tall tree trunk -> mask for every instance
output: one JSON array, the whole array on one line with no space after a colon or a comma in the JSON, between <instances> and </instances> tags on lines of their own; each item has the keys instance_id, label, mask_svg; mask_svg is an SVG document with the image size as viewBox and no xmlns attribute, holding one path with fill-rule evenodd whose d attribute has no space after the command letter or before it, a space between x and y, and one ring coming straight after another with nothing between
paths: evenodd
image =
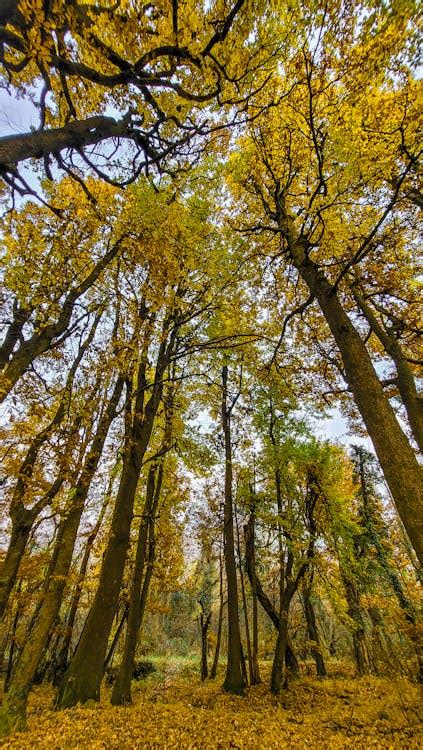
<instances>
[{"instance_id":1,"label":"tall tree trunk","mask_svg":"<svg viewBox=\"0 0 423 750\"><path fill-rule=\"evenodd\" d=\"M81 596L86 573L92 549L96 538L99 531L108 505L110 500L113 483L113 479L114 471L112 474L103 504L100 511L99 516L94 527L88 536L78 575L78 579L72 597L66 622L65 631L61 640L53 651L51 669L53 686L58 686L68 666L70 649L75 621Z\"/></svg>"},{"instance_id":2,"label":"tall tree trunk","mask_svg":"<svg viewBox=\"0 0 423 750\"><path fill-rule=\"evenodd\" d=\"M293 262L301 277L317 300L339 349L342 359L347 381L373 444L397 509L420 563L423 565L423 492L422 470L385 394L365 345L340 302L337 292L328 281L323 272L309 257L307 244L304 239L294 240L288 231L289 250ZM282 227L286 232L286 219L282 223Z\"/></svg>"},{"instance_id":3,"label":"tall tree trunk","mask_svg":"<svg viewBox=\"0 0 423 750\"><path fill-rule=\"evenodd\" d=\"M304 608L306 619L309 638L312 643L311 650L312 655L315 661L317 676L322 677L326 677L326 670L323 656L313 603L312 602L312 578L305 587L303 593Z\"/></svg>"},{"instance_id":4,"label":"tall tree trunk","mask_svg":"<svg viewBox=\"0 0 423 750\"><path fill-rule=\"evenodd\" d=\"M30 689L53 625L59 613L64 590L71 565L74 547L80 522L91 482L98 466L110 425L115 416L123 386L123 379L118 377L112 395L107 406L99 420L98 426L73 496L68 511L61 521L46 581L37 612L36 620L32 626L13 674L8 695L0 710L0 733L4 735L25 726L27 700Z\"/></svg>"},{"instance_id":5,"label":"tall tree trunk","mask_svg":"<svg viewBox=\"0 0 423 750\"><path fill-rule=\"evenodd\" d=\"M219 576L220 580L219 585L219 608L218 623L216 641L214 656L212 666L210 672L210 679L215 679L217 673L220 651L222 630L224 605L223 590L223 566L222 557L220 551L219 562Z\"/></svg>"},{"instance_id":6,"label":"tall tree trunk","mask_svg":"<svg viewBox=\"0 0 423 750\"><path fill-rule=\"evenodd\" d=\"M242 653L238 606L238 589L234 538L232 484L232 452L230 420L234 402L228 406L228 369L226 365L222 369L222 425L224 434L225 454L225 485L224 508L224 554L227 584L228 623L227 669L223 687L226 692L244 695L244 681L242 673Z\"/></svg>"},{"instance_id":7,"label":"tall tree trunk","mask_svg":"<svg viewBox=\"0 0 423 750\"><path fill-rule=\"evenodd\" d=\"M154 538L155 518L159 503L163 479L164 467L164 457L171 447L173 420L173 390L171 386L168 393L163 398L166 423L162 444L159 451L161 458L159 464L153 463L148 473L146 489L146 496L142 519L139 530L135 562L133 573L129 603L127 628L121 665L114 684L111 700L113 705L120 705L132 702L131 683L135 660L137 642L146 604L149 586L154 562L155 548ZM144 576L146 559L147 568Z\"/></svg>"},{"instance_id":8,"label":"tall tree trunk","mask_svg":"<svg viewBox=\"0 0 423 750\"><path fill-rule=\"evenodd\" d=\"M148 531L152 516L156 511L161 487L163 471L162 464L158 470L154 464L149 468L146 490L146 497L143 512L143 516L139 530L134 568L132 576L127 625L124 649L121 664L114 685L111 699L112 705L120 705L131 703L131 685L140 621L140 604L143 574L147 555Z\"/></svg>"},{"instance_id":9,"label":"tall tree trunk","mask_svg":"<svg viewBox=\"0 0 423 750\"><path fill-rule=\"evenodd\" d=\"M358 588L350 575L341 569L341 576L343 581L346 597L348 609L348 614L353 622L353 631L352 635L353 641L353 651L358 673L361 676L368 675L371 671L372 660L366 635L363 613Z\"/></svg>"},{"instance_id":10,"label":"tall tree trunk","mask_svg":"<svg viewBox=\"0 0 423 750\"><path fill-rule=\"evenodd\" d=\"M157 358L155 378L150 398L144 406L148 344L148 334L143 350L136 380L136 394L134 407L132 411L132 389L129 383L127 397L125 446L122 472L113 515L109 540L103 559L97 590L78 645L71 662L60 687L55 704L57 708L66 708L92 699L99 700L105 659L110 632L117 607L129 543L134 501L144 455L148 447L155 417L161 398L163 387L163 378L170 354L171 346L165 337L160 346ZM170 340L174 342L175 332Z\"/></svg>"},{"instance_id":11,"label":"tall tree trunk","mask_svg":"<svg viewBox=\"0 0 423 750\"><path fill-rule=\"evenodd\" d=\"M253 543L251 564L252 566L251 572L252 576L251 582L252 600L252 671L253 675L252 680L252 684L258 684L261 682L258 659L258 614L257 591L256 569L255 560L255 546ZM255 512L253 507L249 518L249 522L251 526L251 536L253 540L255 537Z\"/></svg>"},{"instance_id":12,"label":"tall tree trunk","mask_svg":"<svg viewBox=\"0 0 423 750\"><path fill-rule=\"evenodd\" d=\"M249 680L250 684L256 684L254 678L254 671L253 664L249 622L245 587L243 567L241 553L239 527L236 509L235 509L235 515L237 538L237 548L238 562L240 574L241 591L244 614L247 650L248 664Z\"/></svg>"}]
</instances>

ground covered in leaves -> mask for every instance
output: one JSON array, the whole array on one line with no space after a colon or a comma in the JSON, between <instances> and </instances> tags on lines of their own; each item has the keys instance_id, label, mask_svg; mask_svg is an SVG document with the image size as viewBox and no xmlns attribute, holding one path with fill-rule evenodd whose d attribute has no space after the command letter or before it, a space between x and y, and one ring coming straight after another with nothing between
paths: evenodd
<instances>
[{"instance_id":1,"label":"ground covered in leaves","mask_svg":"<svg viewBox=\"0 0 423 750\"><path fill-rule=\"evenodd\" d=\"M27 731L1 743L2 748L21 748L61 750L72 748L131 750L135 748L191 749L242 748L279 748L371 748L420 748L423 744L421 697L419 688L405 679L350 678L334 669L327 680L319 681L308 676L296 681L278 699L270 695L267 682L249 690L245 698L229 696L221 692L221 679L201 684L192 668L177 663L164 666L141 683L134 683L134 705L126 708L111 708L105 690L101 704L58 712L50 711L49 704L52 695L47 688L36 688L31 697ZM269 671L263 668L264 678Z\"/></svg>"}]
</instances>

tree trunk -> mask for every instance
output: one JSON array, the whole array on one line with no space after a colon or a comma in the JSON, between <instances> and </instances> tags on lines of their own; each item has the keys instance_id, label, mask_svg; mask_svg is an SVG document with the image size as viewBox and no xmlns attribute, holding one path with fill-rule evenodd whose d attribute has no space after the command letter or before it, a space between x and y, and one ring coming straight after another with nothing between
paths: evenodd
<instances>
[{"instance_id":1,"label":"tree trunk","mask_svg":"<svg viewBox=\"0 0 423 750\"><path fill-rule=\"evenodd\" d=\"M292 260L303 279L318 302L339 349L344 367L346 379L373 444L397 509L420 563L423 565L423 491L422 470L385 394L365 345L344 309L336 292L323 273L308 255L305 241L300 239L295 241L291 238L288 243Z\"/></svg>"},{"instance_id":2,"label":"tree trunk","mask_svg":"<svg viewBox=\"0 0 423 750\"><path fill-rule=\"evenodd\" d=\"M320 677L326 677L326 670L323 655L321 649L320 639L314 609L311 598L311 580L310 584L305 587L303 593L304 608L306 619L309 638L312 643L311 650L312 655L315 661L317 676Z\"/></svg>"},{"instance_id":3,"label":"tree trunk","mask_svg":"<svg viewBox=\"0 0 423 750\"><path fill-rule=\"evenodd\" d=\"M149 443L155 417L161 398L163 386L163 377L170 353L166 339L161 343L157 357L156 374L151 396L144 408L144 398L146 385L145 374L147 362L148 341L146 341L138 370L136 398L133 412L131 388L128 384L126 415L126 431L123 467L113 515L108 545L103 558L97 590L78 645L68 669L61 684L55 704L56 708L66 708L92 699L99 700L105 659L110 632L117 607L129 543L134 501L143 459Z\"/></svg>"},{"instance_id":4,"label":"tree trunk","mask_svg":"<svg viewBox=\"0 0 423 750\"><path fill-rule=\"evenodd\" d=\"M37 610L37 617L33 623L13 674L7 699L2 705L0 713L0 733L5 734L25 726L27 700L30 689L53 625L59 613L65 587L70 570L75 543L81 518L92 479L97 469L110 425L115 416L123 386L123 379L118 377L112 396L98 423L97 430L88 454L67 513L61 521L46 581Z\"/></svg>"},{"instance_id":5,"label":"tree trunk","mask_svg":"<svg viewBox=\"0 0 423 750\"><path fill-rule=\"evenodd\" d=\"M258 684L261 682L258 659L258 617L257 594L256 568L255 561L255 549L253 544L252 571L251 589L252 591L252 684ZM251 523L252 529L251 533L253 540L255 536L255 517L254 510L251 511L249 522Z\"/></svg>"},{"instance_id":6,"label":"tree trunk","mask_svg":"<svg viewBox=\"0 0 423 750\"><path fill-rule=\"evenodd\" d=\"M288 609L286 606L286 602L284 601L280 611L278 634L275 648L275 652L272 666L271 681L271 692L276 695L279 694L281 689L284 671L284 663L287 646L288 632Z\"/></svg>"},{"instance_id":7,"label":"tree trunk","mask_svg":"<svg viewBox=\"0 0 423 750\"><path fill-rule=\"evenodd\" d=\"M0 572L0 619L4 615L10 595L16 580L21 560L26 548L35 517L34 513L22 506L12 515L12 529L6 556Z\"/></svg>"},{"instance_id":8,"label":"tree trunk","mask_svg":"<svg viewBox=\"0 0 423 750\"><path fill-rule=\"evenodd\" d=\"M42 602L35 622L24 645L12 676L7 697L3 702L0 713L0 733L4 735L16 729L21 729L25 727L27 698L50 634L53 625L59 612L66 580L69 573L74 546L82 510L79 506L70 511L68 515L62 520L61 527L56 543L59 547L56 564L52 573L48 587L42 594Z\"/></svg>"},{"instance_id":9,"label":"tree trunk","mask_svg":"<svg viewBox=\"0 0 423 750\"><path fill-rule=\"evenodd\" d=\"M161 485L162 465L159 470L159 476L157 476L157 467L153 465L149 468L146 490L146 497L143 512L143 517L140 524L130 595L127 626L124 649L121 664L114 685L111 699L112 705L121 705L131 703L131 683L138 635L140 623L140 605L142 581L147 553L148 531L150 520L156 509Z\"/></svg>"},{"instance_id":10,"label":"tree trunk","mask_svg":"<svg viewBox=\"0 0 423 750\"><path fill-rule=\"evenodd\" d=\"M407 414L409 424L416 442L421 452L423 453L423 402L421 396L417 391L415 379L408 363L404 355L399 342L395 335L385 330L377 318L370 306L354 285L353 294L357 304L365 317L371 329L380 341L386 352L392 359L395 365L397 373L396 383Z\"/></svg>"},{"instance_id":11,"label":"tree trunk","mask_svg":"<svg viewBox=\"0 0 423 750\"><path fill-rule=\"evenodd\" d=\"M78 353L69 371L59 403L51 420L33 439L20 466L10 508L10 515L12 522L12 530L6 557L0 573L0 618L3 616L19 567L31 530L36 518L42 511L54 498L59 491L65 478L59 475L41 499L30 509L25 508L25 498L28 482L32 476L35 464L40 450L54 431L60 426L69 406L75 376L82 359L93 339L101 317L101 312L95 318L88 335L79 348ZM75 431L79 425L78 418L74 424Z\"/></svg>"},{"instance_id":12,"label":"tree trunk","mask_svg":"<svg viewBox=\"0 0 423 750\"><path fill-rule=\"evenodd\" d=\"M219 608L218 623L216 641L214 656L212 666L210 672L210 679L215 679L217 673L220 651L222 630L224 605L223 592L223 567L221 553L220 551L219 564L220 577L219 592Z\"/></svg>"},{"instance_id":13,"label":"tree trunk","mask_svg":"<svg viewBox=\"0 0 423 750\"><path fill-rule=\"evenodd\" d=\"M206 613L202 612L200 616L199 621L201 637L201 668L200 673L201 681L205 681L208 677L208 639L207 641L208 631L211 619L211 612Z\"/></svg>"},{"instance_id":14,"label":"tree trunk","mask_svg":"<svg viewBox=\"0 0 423 750\"><path fill-rule=\"evenodd\" d=\"M227 668L223 687L225 691L240 695L244 695L244 681L242 673L242 653L238 606L238 592L234 537L232 486L232 452L230 418L234 403L228 407L227 400L228 369L226 365L222 370L222 423L224 435L225 451L225 486L224 509L224 554L227 583L228 624Z\"/></svg>"},{"instance_id":15,"label":"tree trunk","mask_svg":"<svg viewBox=\"0 0 423 750\"><path fill-rule=\"evenodd\" d=\"M279 632L279 615L268 596L266 594L256 571L255 564L255 545L254 528L248 523L244 528L246 547L246 565L247 573L251 586L254 579L255 587L258 601L270 619L277 631ZM299 675L299 664L288 635L287 640L285 662L293 675Z\"/></svg>"},{"instance_id":16,"label":"tree trunk","mask_svg":"<svg viewBox=\"0 0 423 750\"><path fill-rule=\"evenodd\" d=\"M250 685L255 684L251 642L247 603L245 588L244 576L241 553L239 529L237 514L235 509L235 514L237 537L237 548L238 562L240 574L241 591L244 614L246 641L247 646L248 668Z\"/></svg>"},{"instance_id":17,"label":"tree trunk","mask_svg":"<svg viewBox=\"0 0 423 750\"><path fill-rule=\"evenodd\" d=\"M80 567L76 586L71 601L67 618L65 631L58 650L54 649L51 668L53 685L57 687L64 675L68 666L70 649L76 616L82 592L82 589L93 545L101 526L111 495L113 481L112 477L101 509L96 523L88 537Z\"/></svg>"},{"instance_id":18,"label":"tree trunk","mask_svg":"<svg viewBox=\"0 0 423 750\"><path fill-rule=\"evenodd\" d=\"M75 305L79 298L93 286L103 271L118 253L124 236L114 243L100 260L94 266L84 280L80 282L77 286L70 290L64 301L56 320L47 324L43 327L36 328L30 338L23 341L5 365L0 375L0 403L4 400L14 386L24 374L32 362L39 356L50 349L55 339L63 335L69 335L69 325ZM98 324L99 316L97 316L94 326ZM0 153L2 147L0 138Z\"/></svg>"},{"instance_id":19,"label":"tree trunk","mask_svg":"<svg viewBox=\"0 0 423 750\"><path fill-rule=\"evenodd\" d=\"M21 613L21 606L18 599L17 609L13 618L9 636L10 642L9 651L4 686L4 692L8 691L12 673L14 661L14 657L16 646L16 632ZM22 578L17 585L18 594L20 593Z\"/></svg>"},{"instance_id":20,"label":"tree trunk","mask_svg":"<svg viewBox=\"0 0 423 750\"><path fill-rule=\"evenodd\" d=\"M354 627L352 635L353 639L353 652L357 667L358 674L362 676L370 674L372 661L366 635L364 621L359 592L351 577L347 575L345 571L341 571L348 607L348 614L353 621Z\"/></svg>"}]
</instances>

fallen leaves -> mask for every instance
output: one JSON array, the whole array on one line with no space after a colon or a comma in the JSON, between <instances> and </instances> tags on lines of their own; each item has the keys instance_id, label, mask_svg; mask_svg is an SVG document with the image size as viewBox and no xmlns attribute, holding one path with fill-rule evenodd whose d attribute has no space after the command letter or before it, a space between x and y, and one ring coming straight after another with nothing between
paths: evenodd
<instances>
[{"instance_id":1,"label":"fallen leaves","mask_svg":"<svg viewBox=\"0 0 423 750\"><path fill-rule=\"evenodd\" d=\"M278 698L271 696L266 683L250 689L245 698L223 694L220 680L202 683L192 674L176 675L172 670L158 678L154 676L134 685L134 703L131 707L115 708L109 705L106 690L101 703L59 712L50 711L51 692L47 688L37 689L32 696L27 732L17 734L0 746L6 750L31 749L67 750L80 748L92 750L123 750L146 749L223 750L229 748L244 750L292 748L352 748L366 750L370 748L406 748L410 750L421 747L421 717L419 713L419 688L404 679L389 681L373 677L353 680L335 676L321 682L308 677L294 683Z\"/></svg>"}]
</instances>

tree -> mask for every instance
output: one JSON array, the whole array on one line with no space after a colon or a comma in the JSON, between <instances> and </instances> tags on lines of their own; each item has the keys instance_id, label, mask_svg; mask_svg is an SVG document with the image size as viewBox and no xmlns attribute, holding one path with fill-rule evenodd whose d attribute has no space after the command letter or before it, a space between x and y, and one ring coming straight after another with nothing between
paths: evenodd
<instances>
[{"instance_id":1,"label":"tree","mask_svg":"<svg viewBox=\"0 0 423 750\"><path fill-rule=\"evenodd\" d=\"M231 416L240 394L239 389L234 397L230 397L228 389L228 365L224 365L222 369L222 392L221 415L224 438L225 456L224 522L224 555L227 585L228 636L227 647L227 666L223 689L229 692L244 695L244 681L241 664L242 660L242 650L238 608L238 588L235 552L234 529L233 500L233 489L231 427Z\"/></svg>"},{"instance_id":2,"label":"tree","mask_svg":"<svg viewBox=\"0 0 423 750\"><path fill-rule=\"evenodd\" d=\"M12 676L6 701L2 704L0 718L0 730L3 735L9 734L12 729L25 727L27 697L53 625L60 609L64 588L70 569L75 542L88 491L99 462L110 425L115 416L123 387L123 379L120 375L116 380L109 400L98 423L97 430L89 450L78 481L66 507L59 527L49 571L46 578L36 618Z\"/></svg>"},{"instance_id":3,"label":"tree","mask_svg":"<svg viewBox=\"0 0 423 750\"><path fill-rule=\"evenodd\" d=\"M54 7L12 2L5 3L0 16L3 72L15 90L27 90L34 84L39 92L40 127L37 131L7 136L0 140L0 160L3 180L23 194L33 191L17 168L24 159L42 159L47 176L52 180L54 165L81 180L82 169L90 169L103 179L123 185L134 181L142 172L169 167L177 156L184 162L192 140L210 129L204 105L217 109L223 105L235 105L251 93L260 71L259 59L268 62L268 54L259 34L253 42L249 33L257 23L256 4L238 0L232 4L215 2L204 8L191 1L183 6L176 2L143 6L131 3L90 5L75 0L71 3L59 2ZM105 144L102 166L94 156L93 148ZM108 106L115 110L116 116L106 114ZM238 45L233 45L234 34Z\"/></svg>"},{"instance_id":4,"label":"tree","mask_svg":"<svg viewBox=\"0 0 423 750\"><path fill-rule=\"evenodd\" d=\"M359 115L366 95L359 96L349 76L357 73L353 45L351 69L340 71L335 52L329 45L326 58L318 60L318 51L305 48L293 58L278 89L281 93L280 101L266 119L251 126L249 135L241 139L242 149L233 156L229 178L234 189L238 212L252 217L249 224L239 220L239 228L251 236L273 241L274 254L282 259L284 274L290 266L295 272L301 289L308 296L287 314L283 327L282 337L292 319L307 312L319 349L330 332L341 359L328 355L328 361L338 367L371 438L398 511L419 559L423 560L421 472L414 450L391 405L359 324L349 275L356 269L371 270L373 278L379 245L390 250L391 242L401 241L410 256L413 249L412 241L407 246L408 218L404 211L404 191L414 171L417 159L414 115L416 103L415 85L410 75L398 92L384 79L389 91L376 90L373 81L368 81L366 93L372 102L373 110L369 118L375 127L372 132L372 158L363 158L368 129L366 118ZM379 108L386 115L388 101L391 105L391 134L388 140L376 114ZM412 381L403 390L414 425L417 411L413 407ZM394 189L387 188L386 176L389 169L401 172ZM321 314L317 331L311 307L316 302ZM379 52L389 72L391 62L384 48ZM385 157L381 176L378 158L383 152ZM378 196L369 204L369 194ZM410 102L404 112L403 101Z\"/></svg>"}]
</instances>

